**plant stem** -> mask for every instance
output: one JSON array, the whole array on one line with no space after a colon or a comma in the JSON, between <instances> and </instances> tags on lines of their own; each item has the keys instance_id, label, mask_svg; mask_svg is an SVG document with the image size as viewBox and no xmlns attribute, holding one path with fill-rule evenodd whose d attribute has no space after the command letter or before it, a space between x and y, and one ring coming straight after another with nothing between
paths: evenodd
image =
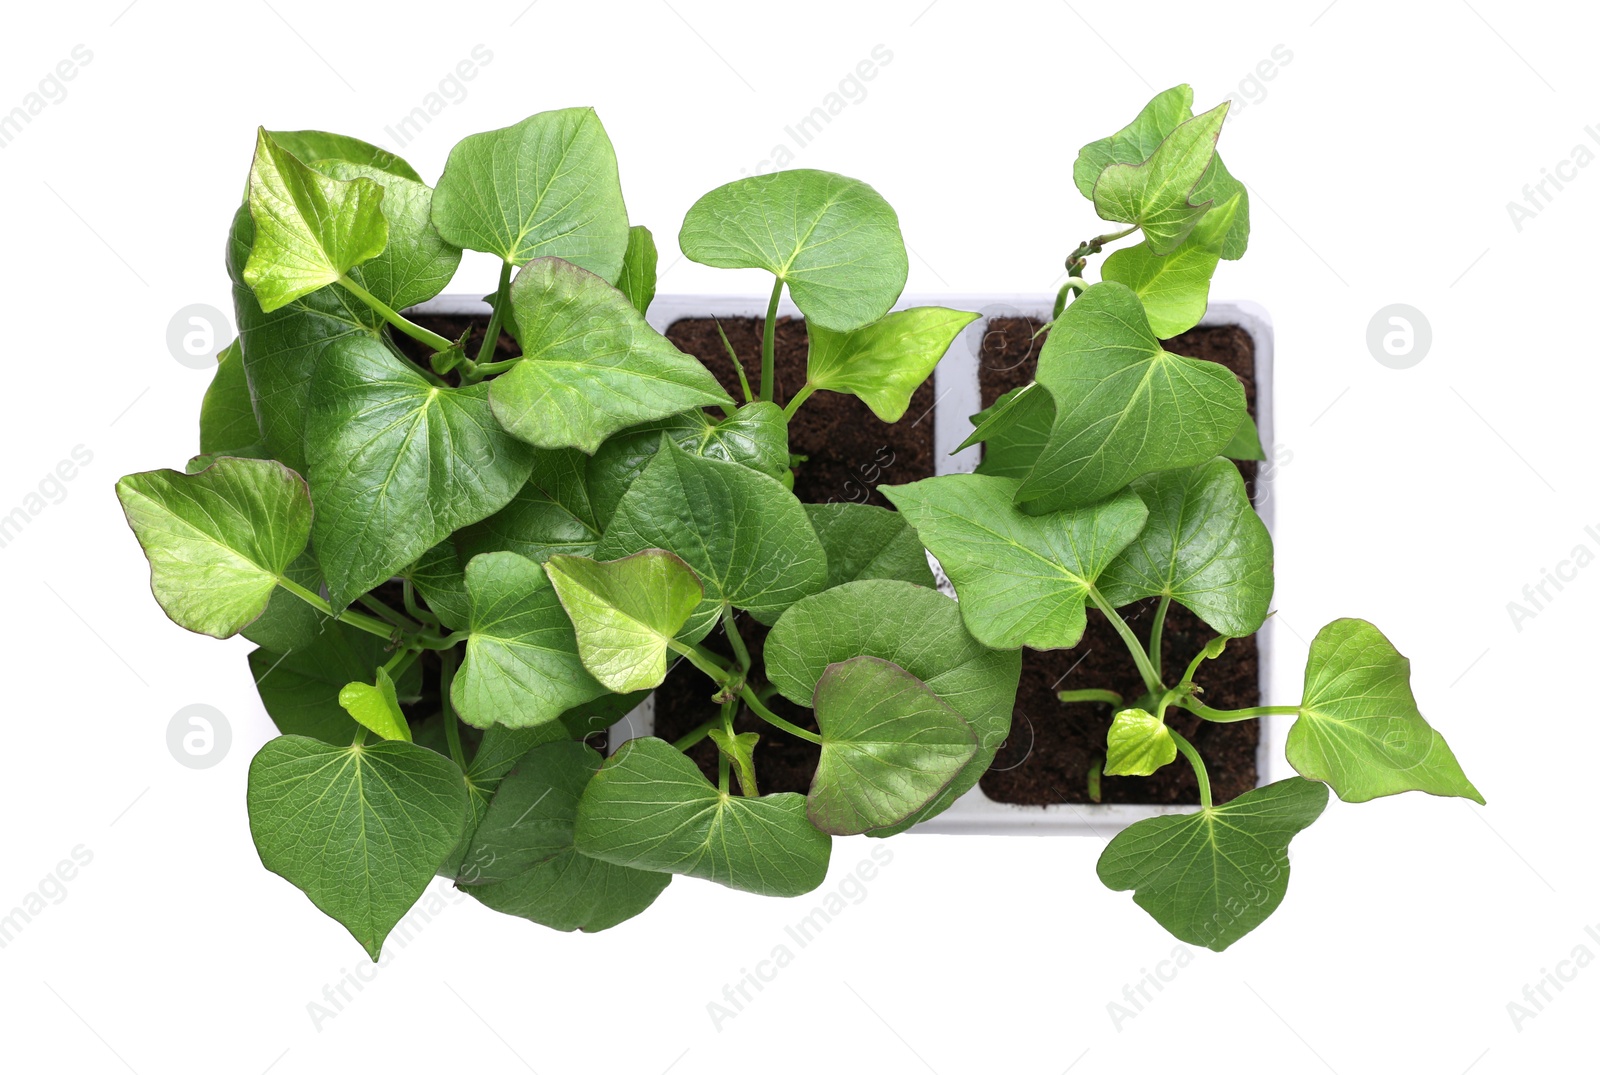
<instances>
[{"instance_id":1,"label":"plant stem","mask_svg":"<svg viewBox=\"0 0 1600 1075\"><path fill-rule=\"evenodd\" d=\"M1228 723L1274 715L1294 715L1300 713L1300 706L1263 706L1234 710L1219 710L1210 708L1192 697L1186 697L1179 700L1179 705L1205 720L1222 723Z\"/></svg>"},{"instance_id":2,"label":"plant stem","mask_svg":"<svg viewBox=\"0 0 1600 1075\"><path fill-rule=\"evenodd\" d=\"M1171 595L1163 595L1158 606L1151 629L1148 653L1152 667L1159 681L1162 673L1162 637L1164 624L1171 602Z\"/></svg>"},{"instance_id":3,"label":"plant stem","mask_svg":"<svg viewBox=\"0 0 1600 1075\"><path fill-rule=\"evenodd\" d=\"M341 276L338 282L377 312L390 324L407 335L432 348L435 352L447 350L453 346L452 342L408 320L346 276Z\"/></svg>"},{"instance_id":4,"label":"plant stem","mask_svg":"<svg viewBox=\"0 0 1600 1075\"><path fill-rule=\"evenodd\" d=\"M1094 586L1088 588L1088 595L1097 608L1102 612L1124 640L1138 667L1148 692L1152 694L1160 693L1162 689L1160 678L1151 663L1143 645L1121 617L1104 599Z\"/></svg>"},{"instance_id":5,"label":"plant stem","mask_svg":"<svg viewBox=\"0 0 1600 1075\"><path fill-rule=\"evenodd\" d=\"M508 261L502 264L490 321L475 361L480 366L492 358L496 350L503 321L503 312L509 300L509 288L511 276L512 264Z\"/></svg>"},{"instance_id":6,"label":"plant stem","mask_svg":"<svg viewBox=\"0 0 1600 1075\"><path fill-rule=\"evenodd\" d=\"M1113 691L1100 689L1082 689L1080 690L1066 690L1057 692L1058 699L1063 702L1104 702L1116 706L1121 706L1123 702L1122 696L1118 693Z\"/></svg>"},{"instance_id":7,"label":"plant stem","mask_svg":"<svg viewBox=\"0 0 1600 1075\"><path fill-rule=\"evenodd\" d=\"M402 598L407 614L417 621L425 623L436 628L440 627L440 621L428 610L423 608L417 603L414 586L411 580L407 578L402 580Z\"/></svg>"},{"instance_id":8,"label":"plant stem","mask_svg":"<svg viewBox=\"0 0 1600 1075\"><path fill-rule=\"evenodd\" d=\"M377 619L348 609L336 614L331 605L319 595L283 576L278 576L278 584L299 598L330 617L334 617L347 624L384 639L393 641L397 633L396 627Z\"/></svg>"},{"instance_id":9,"label":"plant stem","mask_svg":"<svg viewBox=\"0 0 1600 1075\"><path fill-rule=\"evenodd\" d=\"M691 664L721 685L727 684L736 674L721 663L720 659L697 646L679 642L676 638L667 642L669 648L689 660Z\"/></svg>"},{"instance_id":10,"label":"plant stem","mask_svg":"<svg viewBox=\"0 0 1600 1075\"><path fill-rule=\"evenodd\" d=\"M714 323L725 349L736 372L745 402L750 403L755 401L745 370L742 363L718 320L713 319Z\"/></svg>"},{"instance_id":11,"label":"plant stem","mask_svg":"<svg viewBox=\"0 0 1600 1075\"><path fill-rule=\"evenodd\" d=\"M1087 776L1087 793L1091 801L1097 803L1101 802L1102 796L1102 779L1104 758L1097 754L1092 760Z\"/></svg>"},{"instance_id":12,"label":"plant stem","mask_svg":"<svg viewBox=\"0 0 1600 1075\"><path fill-rule=\"evenodd\" d=\"M686 751L700 742L715 728L721 725L722 718L720 714L706 721L672 743L673 748L681 752Z\"/></svg>"},{"instance_id":13,"label":"plant stem","mask_svg":"<svg viewBox=\"0 0 1600 1075\"><path fill-rule=\"evenodd\" d=\"M722 613L725 632L732 646L741 672L748 673L751 665L751 658L748 650L737 627L733 610L731 606L725 606Z\"/></svg>"},{"instance_id":14,"label":"plant stem","mask_svg":"<svg viewBox=\"0 0 1600 1075\"><path fill-rule=\"evenodd\" d=\"M1169 727L1168 732L1174 741L1179 751L1183 753L1190 763L1198 783L1202 809L1210 809L1213 803L1208 775L1203 761L1194 746L1182 735Z\"/></svg>"},{"instance_id":15,"label":"plant stem","mask_svg":"<svg viewBox=\"0 0 1600 1075\"><path fill-rule=\"evenodd\" d=\"M776 393L775 356L775 335L777 312L784 284L784 280L780 277L775 280L764 325L762 345L760 392L759 398L764 401L774 401Z\"/></svg>"},{"instance_id":16,"label":"plant stem","mask_svg":"<svg viewBox=\"0 0 1600 1075\"><path fill-rule=\"evenodd\" d=\"M799 727L779 716L763 705L747 685L740 688L740 696L748 707L759 717L771 725L814 744L822 744L822 738L815 733Z\"/></svg>"},{"instance_id":17,"label":"plant stem","mask_svg":"<svg viewBox=\"0 0 1600 1075\"><path fill-rule=\"evenodd\" d=\"M784 409L784 417L786 422L792 419L793 415L815 390L812 384L808 381L789 402Z\"/></svg>"},{"instance_id":18,"label":"plant stem","mask_svg":"<svg viewBox=\"0 0 1600 1075\"><path fill-rule=\"evenodd\" d=\"M441 712L451 757L464 773L468 768L465 758L460 736L459 726L451 698L453 681L457 666L456 655L453 650L446 650L441 655L441 678L440 682L441 696Z\"/></svg>"},{"instance_id":19,"label":"plant stem","mask_svg":"<svg viewBox=\"0 0 1600 1075\"><path fill-rule=\"evenodd\" d=\"M1214 639L1202 648L1191 661L1180 684L1188 684L1192 683L1199 666L1206 660L1220 655L1224 647L1219 647L1215 653L1211 652L1211 647L1218 639Z\"/></svg>"},{"instance_id":20,"label":"plant stem","mask_svg":"<svg viewBox=\"0 0 1600 1075\"><path fill-rule=\"evenodd\" d=\"M367 593L358 598L359 603L383 619L397 627L404 629L417 629L421 626Z\"/></svg>"}]
</instances>

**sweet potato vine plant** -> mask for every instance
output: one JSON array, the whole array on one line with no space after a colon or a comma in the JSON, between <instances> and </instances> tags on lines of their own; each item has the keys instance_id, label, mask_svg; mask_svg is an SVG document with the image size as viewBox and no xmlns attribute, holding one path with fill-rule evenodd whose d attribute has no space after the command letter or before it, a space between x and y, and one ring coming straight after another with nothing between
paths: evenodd
<instances>
[{"instance_id":1,"label":"sweet potato vine plant","mask_svg":"<svg viewBox=\"0 0 1600 1075\"><path fill-rule=\"evenodd\" d=\"M156 601L183 628L256 643L248 662L278 731L251 761L246 801L260 859L345 926L372 956L436 874L493 908L559 929L603 930L643 911L678 873L765 895L798 896L822 883L834 835L890 836L942 811L977 782L1009 730L1022 648L1075 645L1090 602L1106 611L1154 593L1191 607L1226 639L1258 628L1271 593L1270 545L1223 454L1253 440L1232 375L1165 352L1156 340L1195 323L1217 258L1243 252L1244 195L1213 155L1220 110L1190 119L1186 88L1159 96L1129 129L1084 149L1077 181L1124 233L1084 244L1032 385L981 416L989 473L938 478L886 490L900 512L853 503L803 504L794 494L786 425L814 392L852 393L892 423L973 314L934 306L896 311L907 260L894 210L866 183L811 169L747 178L711 191L689 210L678 240L686 256L710 266L765 269L774 277L760 356L733 354L741 399L647 324L657 257L650 231L628 223L611 142L591 109L551 111L457 144L435 189L397 156L344 135L262 131L227 247L239 328L202 403L199 453L186 468L127 475L117 492L148 560ZM1410 697L1404 661L1369 624L1339 620L1317 637L1289 751L1301 777L1190 814L1139 823L1111 843L1100 869L1180 937L1221 948L1258 923L1283 896L1287 839L1321 812L1327 785L1355 801L1410 788L1477 797ZM1198 755L1162 723L1173 706L1228 721L1256 715L1208 710L1190 668L1169 686L1158 656L1124 629L1148 682L1112 728L1107 771L1147 772L1183 751L1206 781ZM718 715L675 742L637 737L604 758L584 740L639 703L679 659L703 673ZM466 249L501 259L482 344L439 336L402 313L447 287ZM761 792L759 735L734 730L740 710L821 747L808 794ZM773 358L777 308L785 288L807 322L807 379L780 395ZM1081 267L1106 241L1142 231L1143 242L1109 257L1102 284L1085 285ZM708 737L720 753L714 784L683 752ZM944 563L961 601L934 590L924 546ZM762 647L746 644L750 621L770 627ZM496 352L502 329L518 353Z\"/></svg>"}]
</instances>

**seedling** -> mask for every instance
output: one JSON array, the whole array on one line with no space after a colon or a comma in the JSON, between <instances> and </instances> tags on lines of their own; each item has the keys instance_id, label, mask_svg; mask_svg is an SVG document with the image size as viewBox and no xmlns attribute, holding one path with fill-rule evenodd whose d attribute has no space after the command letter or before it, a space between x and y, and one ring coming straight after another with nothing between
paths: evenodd
<instances>
[{"instance_id":1,"label":"seedling","mask_svg":"<svg viewBox=\"0 0 1600 1075\"><path fill-rule=\"evenodd\" d=\"M1145 696L1124 701L1106 748L1105 774L1150 771L1184 753L1201 779L1201 812L1137 824L1110 844L1099 870L1182 938L1221 948L1262 920L1283 895L1287 839L1321 812L1328 785L1354 802L1410 788L1478 797L1411 699L1404 661L1369 624L1339 620L1317 637L1289 750L1301 777L1213 805L1196 751L1163 722L1174 706L1219 721L1259 715L1208 710L1195 679L1205 657L1260 626L1271 601L1271 546L1227 457L1258 449L1232 374L1164 351L1158 341L1198 320L1217 259L1244 252L1247 197L1213 154L1220 110L1191 120L1183 87L1160 96L1127 130L1086 148L1075 178L1122 232L1082 247L1032 385L980 417L986 472L884 488L900 512L852 503L804 504L793 494L787 424L815 392L850 393L892 423L973 313L932 306L894 312L908 267L896 213L864 182L808 169L742 179L710 192L689 210L678 242L693 261L773 274L760 355L734 355L742 399L647 324L657 256L651 232L628 221L612 145L592 109L552 111L458 143L434 189L395 155L343 135L262 131L227 249L240 337L221 354L188 468L127 475L117 488L164 612L187 630L254 641L250 670L278 732L251 762L246 805L260 859L350 931L372 956L436 874L493 908L562 930L603 930L642 912L678 873L765 895L798 896L822 883L834 835L891 836L945 809L979 780L1008 734L1023 648L1075 645L1091 602L1118 624L1145 676ZM681 660L702 674L717 716L677 740L634 738L605 758L583 740L633 707ZM436 335L402 312L442 291L468 249L500 259L483 344ZM1180 679L1162 674L1159 640L1138 641L1115 609L1150 595L1189 606L1220 634ZM762 791L760 740L792 735L820 746L809 793ZM805 318L810 345L804 384L777 385L774 329L785 290ZM1111 255L1098 285L1081 277L1090 255L1137 232L1142 242ZM685 752L708 738L718 750L718 779L709 781ZM935 590L924 547L941 558L961 602ZM743 710L769 726L759 735L734 727ZM770 627L763 646L746 644L751 621ZM421 343L427 362L407 359L401 336ZM520 353L496 353L502 329Z\"/></svg>"}]
</instances>

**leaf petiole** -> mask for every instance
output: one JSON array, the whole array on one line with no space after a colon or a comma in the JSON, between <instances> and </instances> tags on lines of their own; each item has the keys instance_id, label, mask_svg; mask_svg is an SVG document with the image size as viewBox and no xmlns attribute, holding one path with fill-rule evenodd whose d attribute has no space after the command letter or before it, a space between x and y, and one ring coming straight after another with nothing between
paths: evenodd
<instances>
[{"instance_id":1,"label":"leaf petiole","mask_svg":"<svg viewBox=\"0 0 1600 1075\"><path fill-rule=\"evenodd\" d=\"M1176 731L1168 727L1167 731L1180 751L1189 761L1197 779L1202 810L1210 809L1213 804L1210 782L1204 763L1196 749L1186 738Z\"/></svg>"},{"instance_id":2,"label":"leaf petiole","mask_svg":"<svg viewBox=\"0 0 1600 1075\"><path fill-rule=\"evenodd\" d=\"M1160 678L1149 658L1144 646L1116 611L1108 604L1095 587L1090 586L1087 591L1089 598L1115 628L1126 644L1138 667L1148 693L1159 694L1162 690Z\"/></svg>"},{"instance_id":3,"label":"leaf petiole","mask_svg":"<svg viewBox=\"0 0 1600 1075\"><path fill-rule=\"evenodd\" d=\"M1192 697L1185 697L1178 700L1179 705L1205 720L1221 723L1228 723L1274 715L1297 715L1301 707L1297 705L1263 706L1234 710L1219 710L1210 708Z\"/></svg>"},{"instance_id":4,"label":"leaf petiole","mask_svg":"<svg viewBox=\"0 0 1600 1075\"><path fill-rule=\"evenodd\" d=\"M725 632L732 646L741 674L747 674L751 666L751 658L749 652L736 624L734 611L731 605L725 605L722 614Z\"/></svg>"},{"instance_id":5,"label":"leaf petiole","mask_svg":"<svg viewBox=\"0 0 1600 1075\"><path fill-rule=\"evenodd\" d=\"M393 641L399 632L397 628L378 619L347 609L336 614L331 605L319 595L288 578L280 575L277 580L279 585L326 615L378 637Z\"/></svg>"},{"instance_id":6,"label":"leaf petiole","mask_svg":"<svg viewBox=\"0 0 1600 1075\"><path fill-rule=\"evenodd\" d=\"M480 368L494 355L499 340L504 310L509 300L509 290L512 266L511 262L505 260L502 264L490 321L485 336L475 360L475 365Z\"/></svg>"},{"instance_id":7,"label":"leaf petiole","mask_svg":"<svg viewBox=\"0 0 1600 1075\"><path fill-rule=\"evenodd\" d=\"M719 711L719 715L711 718L684 735L672 742L673 748L681 752L686 751L705 739L712 730L722 725L722 717Z\"/></svg>"},{"instance_id":8,"label":"leaf petiole","mask_svg":"<svg viewBox=\"0 0 1600 1075\"><path fill-rule=\"evenodd\" d=\"M1121 706L1123 702L1122 696L1115 691L1099 689L1081 689L1079 690L1066 690L1057 692L1058 699L1064 703L1077 702L1104 702L1116 706Z\"/></svg>"},{"instance_id":9,"label":"leaf petiole","mask_svg":"<svg viewBox=\"0 0 1600 1075\"><path fill-rule=\"evenodd\" d=\"M771 402L775 400L776 390L775 359L775 336L777 312L784 284L783 277L778 277L774 283L765 320L762 343L761 374L759 389L759 400Z\"/></svg>"},{"instance_id":10,"label":"leaf petiole","mask_svg":"<svg viewBox=\"0 0 1600 1075\"><path fill-rule=\"evenodd\" d=\"M740 696L748 707L760 718L770 724L797 737L818 745L822 744L822 738L817 734L795 725L774 713L760 702L753 691L747 685L741 687Z\"/></svg>"},{"instance_id":11,"label":"leaf petiole","mask_svg":"<svg viewBox=\"0 0 1600 1075\"><path fill-rule=\"evenodd\" d=\"M786 422L792 419L799 408L815 390L812 384L808 381L795 395L784 408L784 417Z\"/></svg>"},{"instance_id":12,"label":"leaf petiole","mask_svg":"<svg viewBox=\"0 0 1600 1075\"><path fill-rule=\"evenodd\" d=\"M465 773L468 768L460 736L459 722L455 713L451 696L453 683L457 665L457 658L453 650L446 650L441 655L440 701L442 718L452 760Z\"/></svg>"},{"instance_id":13,"label":"leaf petiole","mask_svg":"<svg viewBox=\"0 0 1600 1075\"><path fill-rule=\"evenodd\" d=\"M713 319L714 324L737 375L745 402L750 403L755 401L745 370L733 347L719 321Z\"/></svg>"},{"instance_id":14,"label":"leaf petiole","mask_svg":"<svg viewBox=\"0 0 1600 1075\"><path fill-rule=\"evenodd\" d=\"M1162 595L1151 628L1148 655L1157 679L1160 680L1162 669L1162 637L1164 625L1171 603L1171 595Z\"/></svg>"},{"instance_id":15,"label":"leaf petiole","mask_svg":"<svg viewBox=\"0 0 1600 1075\"><path fill-rule=\"evenodd\" d=\"M338 282L383 317L385 321L412 338L432 348L435 352L448 350L454 346L453 342L410 321L345 275L339 277Z\"/></svg>"}]
</instances>

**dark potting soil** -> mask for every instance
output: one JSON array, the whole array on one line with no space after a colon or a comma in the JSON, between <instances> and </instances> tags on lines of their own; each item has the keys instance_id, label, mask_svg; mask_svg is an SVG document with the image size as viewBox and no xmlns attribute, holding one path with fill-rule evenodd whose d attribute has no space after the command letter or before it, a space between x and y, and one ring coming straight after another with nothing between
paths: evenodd
<instances>
[{"instance_id":1,"label":"dark potting soil","mask_svg":"<svg viewBox=\"0 0 1600 1075\"><path fill-rule=\"evenodd\" d=\"M1083 641L1071 650L1041 652L1025 649L1011 735L979 785L992 800L1027 805L1092 802L1089 785L1090 766L1101 764L1114 707L1105 703L1061 703L1057 691L1089 688L1114 689L1131 701L1144 693L1140 677L1127 648L1105 617L1091 607ZM1168 720L1177 731L1189 738L1206 762L1215 801L1224 802L1256 786L1257 721L1222 724L1202 721L1182 711L1168 710ZM980 349L980 390L984 406L1033 379L1043 337L1032 338L1040 323L1026 318L992 318ZM1221 658L1205 662L1198 677L1206 704L1216 708L1245 708L1260 704L1257 649L1254 636L1231 642ZM1234 325L1193 329L1164 343L1174 353L1219 362L1240 377L1251 416L1256 415L1253 342L1247 333ZM1110 803L1197 804L1198 790L1191 768L1180 760L1150 777L1102 777L1100 801ZM1172 604L1163 631L1163 671L1181 670L1215 633L1189 611ZM1149 599L1123 609L1121 614L1139 637L1146 639L1158 600ZM1254 499L1257 463L1245 461L1238 464Z\"/></svg>"}]
</instances>

